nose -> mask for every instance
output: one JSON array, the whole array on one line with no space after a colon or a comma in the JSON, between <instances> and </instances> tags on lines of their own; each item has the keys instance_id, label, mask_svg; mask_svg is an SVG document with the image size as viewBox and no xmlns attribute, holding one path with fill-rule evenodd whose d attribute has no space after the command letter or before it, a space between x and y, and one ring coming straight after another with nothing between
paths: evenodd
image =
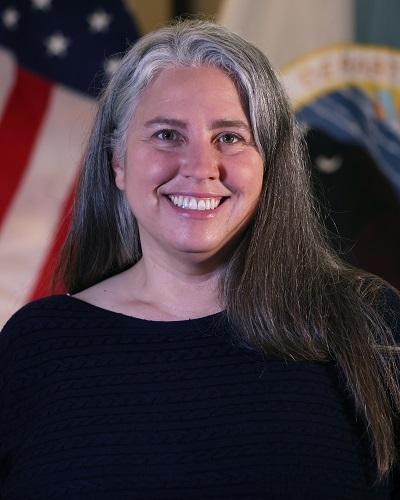
<instances>
[{"instance_id":1,"label":"nose","mask_svg":"<svg viewBox=\"0 0 400 500\"><path fill-rule=\"evenodd\" d=\"M214 146L209 141L197 141L191 143L187 148L184 156L181 160L180 173L185 177L191 177L199 180L208 179L214 179L219 178L220 172L220 156Z\"/></svg>"}]
</instances>

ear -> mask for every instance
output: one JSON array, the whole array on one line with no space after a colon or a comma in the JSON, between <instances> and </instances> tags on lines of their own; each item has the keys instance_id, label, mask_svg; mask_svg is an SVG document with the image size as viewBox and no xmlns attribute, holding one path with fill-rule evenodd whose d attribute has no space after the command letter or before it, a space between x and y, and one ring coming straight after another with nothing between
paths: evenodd
<instances>
[{"instance_id":1,"label":"ear","mask_svg":"<svg viewBox=\"0 0 400 500\"><path fill-rule=\"evenodd\" d=\"M122 191L124 191L125 187L125 172L124 165L114 156L112 160L112 167L114 171L115 175L115 183L118 188Z\"/></svg>"}]
</instances>

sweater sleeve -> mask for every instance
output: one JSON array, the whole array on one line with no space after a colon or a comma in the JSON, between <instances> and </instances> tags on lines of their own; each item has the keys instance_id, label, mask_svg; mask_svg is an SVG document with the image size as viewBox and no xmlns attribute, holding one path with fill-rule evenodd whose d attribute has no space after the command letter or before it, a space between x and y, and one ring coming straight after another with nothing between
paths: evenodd
<instances>
[{"instance_id":1,"label":"sweater sleeve","mask_svg":"<svg viewBox=\"0 0 400 500\"><path fill-rule=\"evenodd\" d=\"M15 351L13 347L18 336L18 312L6 324L0 334L0 485L2 484L2 480L7 473L11 440L11 431L10 424L12 420L10 413L10 381L12 377L10 370L13 365L13 361L15 357ZM0 492L0 499L2 497Z\"/></svg>"},{"instance_id":2,"label":"sweater sleeve","mask_svg":"<svg viewBox=\"0 0 400 500\"><path fill-rule=\"evenodd\" d=\"M400 297L399 292L396 292L392 289L386 289L383 299L383 314L386 321L388 325L391 329L398 345L400 345Z\"/></svg>"},{"instance_id":3,"label":"sweater sleeve","mask_svg":"<svg viewBox=\"0 0 400 500\"><path fill-rule=\"evenodd\" d=\"M386 289L380 302L383 316L387 324L391 329L397 345L400 346L400 295L391 289ZM400 497L400 460L398 458L393 470L392 476L393 478L393 489L390 498L393 500L398 500ZM396 442L397 456L400 457L400 420L398 415L395 421Z\"/></svg>"}]
</instances>

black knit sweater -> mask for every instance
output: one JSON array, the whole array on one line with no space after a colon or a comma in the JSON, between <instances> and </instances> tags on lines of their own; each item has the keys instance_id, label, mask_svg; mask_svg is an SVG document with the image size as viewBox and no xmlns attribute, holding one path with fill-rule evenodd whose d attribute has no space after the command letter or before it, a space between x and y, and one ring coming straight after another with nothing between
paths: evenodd
<instances>
[{"instance_id":1,"label":"black knit sweater","mask_svg":"<svg viewBox=\"0 0 400 500\"><path fill-rule=\"evenodd\" d=\"M351 399L333 362L286 362L270 358L235 343L222 313L194 320L167 322L143 320L108 311L67 296L54 296L26 305L9 321L0 337L0 493L1 500L204 499L270 499L372 500L400 498L396 477L374 486L375 470L362 420L356 417Z\"/></svg>"}]
</instances>

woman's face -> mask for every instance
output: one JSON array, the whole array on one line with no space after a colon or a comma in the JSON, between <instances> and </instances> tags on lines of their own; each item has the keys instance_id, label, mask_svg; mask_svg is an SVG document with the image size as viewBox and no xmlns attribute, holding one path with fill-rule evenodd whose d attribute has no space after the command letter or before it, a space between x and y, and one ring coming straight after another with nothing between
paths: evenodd
<instances>
[{"instance_id":1,"label":"woman's face","mask_svg":"<svg viewBox=\"0 0 400 500\"><path fill-rule=\"evenodd\" d=\"M250 125L233 82L223 71L212 67L179 67L163 70L143 93L139 101L130 125L124 164L114 163L117 187L125 192L130 206L137 220L144 255L156 252L171 254L198 262L219 255L223 255L222 249L247 226L253 214L262 189L263 171L263 161L253 141Z\"/></svg>"}]
</instances>

